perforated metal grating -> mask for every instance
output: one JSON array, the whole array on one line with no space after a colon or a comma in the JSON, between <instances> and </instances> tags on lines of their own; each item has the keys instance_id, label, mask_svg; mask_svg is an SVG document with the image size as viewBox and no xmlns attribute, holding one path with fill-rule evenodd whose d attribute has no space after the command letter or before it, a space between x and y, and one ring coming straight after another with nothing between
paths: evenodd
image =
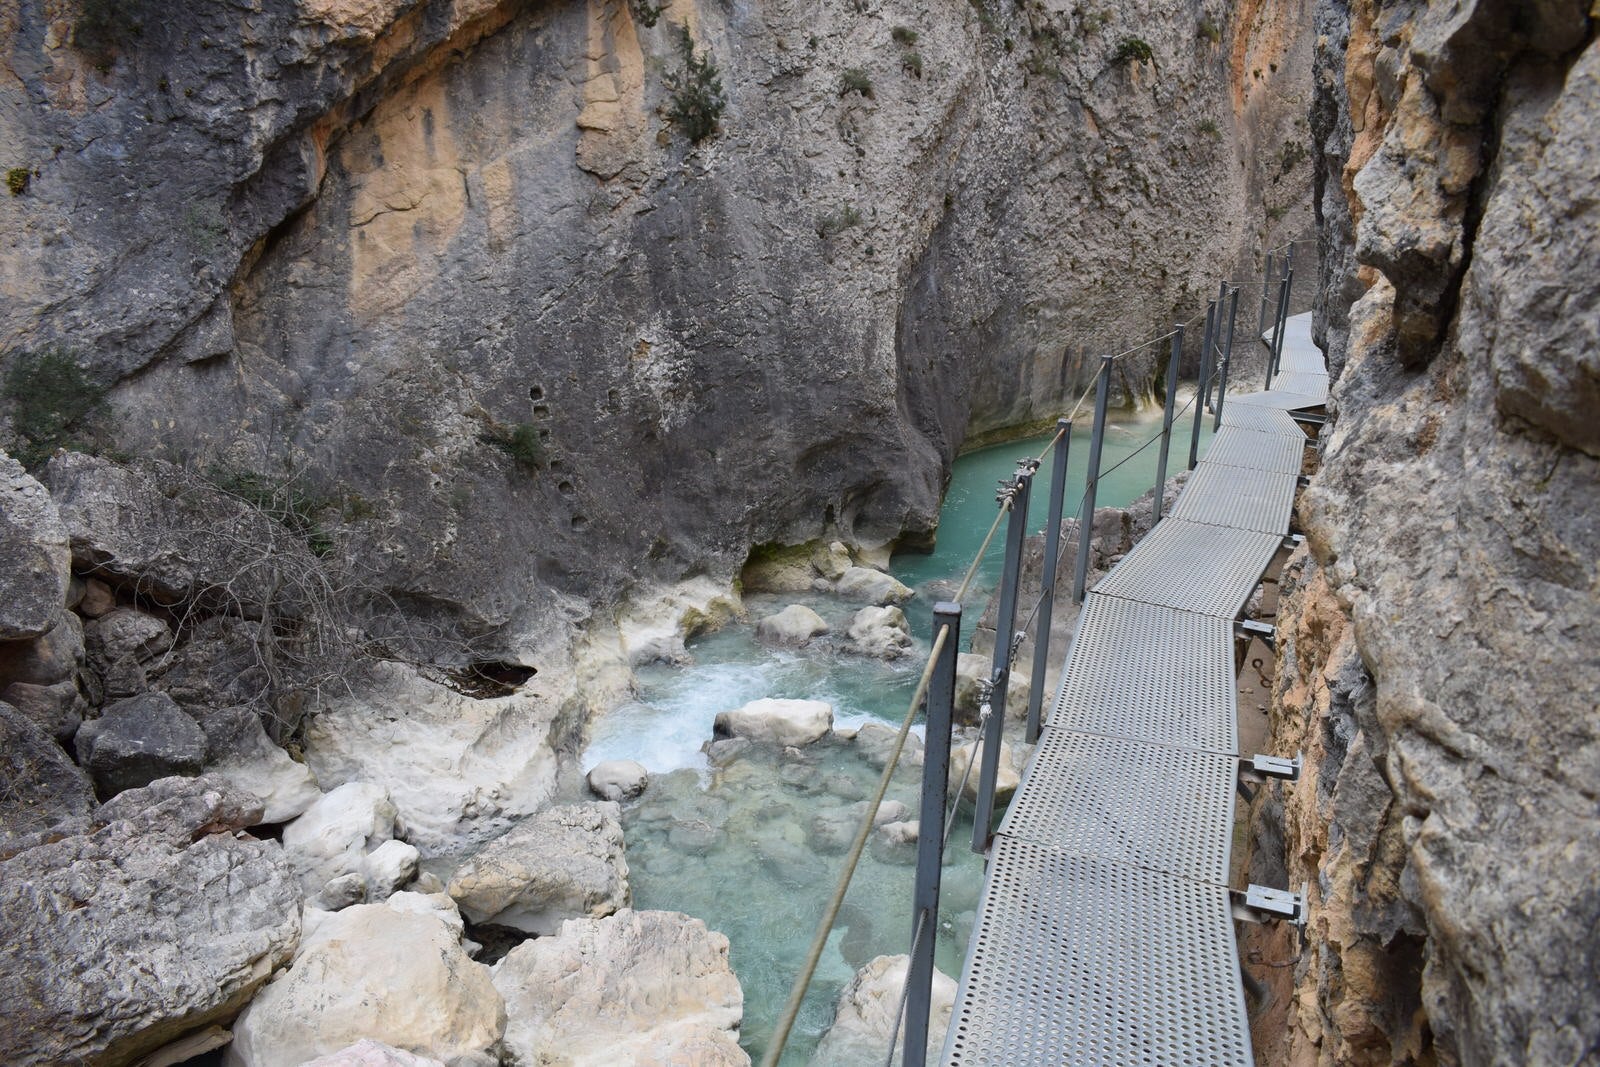
<instances>
[{"instance_id":1,"label":"perforated metal grating","mask_svg":"<svg viewBox=\"0 0 1600 1067\"><path fill-rule=\"evenodd\" d=\"M1230 426L1283 435L1305 441L1306 434L1286 411L1253 405L1225 404L1221 420L1224 427Z\"/></svg>"},{"instance_id":2,"label":"perforated metal grating","mask_svg":"<svg viewBox=\"0 0 1600 1067\"><path fill-rule=\"evenodd\" d=\"M1227 892L1224 888L997 837L962 982L941 1062L950 1067L1012 1067L1023 1064L1123 1067L1137 1063L1195 1067L1246 1067L1252 1058Z\"/></svg>"},{"instance_id":3,"label":"perforated metal grating","mask_svg":"<svg viewBox=\"0 0 1600 1067\"><path fill-rule=\"evenodd\" d=\"M1232 756L1074 732L1055 727L1044 730L999 833L1071 853L1104 857L1155 870L1226 885L1238 763Z\"/></svg>"},{"instance_id":4,"label":"perforated metal grating","mask_svg":"<svg viewBox=\"0 0 1600 1067\"><path fill-rule=\"evenodd\" d=\"M1276 471L1298 475L1302 469L1306 440L1303 436L1298 440L1282 434L1267 433L1236 427L1223 427L1212 440L1205 456L1205 461L1215 465L1223 465L1263 471Z\"/></svg>"},{"instance_id":5,"label":"perforated metal grating","mask_svg":"<svg viewBox=\"0 0 1600 1067\"><path fill-rule=\"evenodd\" d=\"M1287 393L1314 396L1325 401L1328 395L1328 378L1325 372L1297 372L1285 370L1274 381L1274 388Z\"/></svg>"},{"instance_id":6,"label":"perforated metal grating","mask_svg":"<svg viewBox=\"0 0 1600 1067\"><path fill-rule=\"evenodd\" d=\"M1156 739L1174 744L1233 754L1237 749L1237 699L1230 620L1091 593L1087 598L1062 673L1062 684L1048 722L1051 727L1128 738Z\"/></svg>"},{"instance_id":7,"label":"perforated metal grating","mask_svg":"<svg viewBox=\"0 0 1600 1067\"><path fill-rule=\"evenodd\" d=\"M1326 377L1327 373L1326 363L1322 353L1307 341L1303 346L1294 345L1292 336L1282 352L1279 364L1279 371L1286 373L1298 373L1319 374Z\"/></svg>"},{"instance_id":8,"label":"perforated metal grating","mask_svg":"<svg viewBox=\"0 0 1600 1067\"><path fill-rule=\"evenodd\" d=\"M1239 404L1275 408L1281 410L1295 410L1323 406L1327 397L1292 393L1279 389L1273 389L1268 391L1244 394L1230 395L1226 398L1224 410L1230 405Z\"/></svg>"},{"instance_id":9,"label":"perforated metal grating","mask_svg":"<svg viewBox=\"0 0 1600 1067\"><path fill-rule=\"evenodd\" d=\"M1270 533L1282 533L1288 530L1297 478L1292 474L1258 471L1203 462L1186 483L1171 514L1173 518L1200 523Z\"/></svg>"},{"instance_id":10,"label":"perforated metal grating","mask_svg":"<svg viewBox=\"0 0 1600 1067\"><path fill-rule=\"evenodd\" d=\"M1282 539L1281 534L1244 531L1168 518L1157 525L1094 590L1100 594L1233 619L1255 588Z\"/></svg>"}]
</instances>

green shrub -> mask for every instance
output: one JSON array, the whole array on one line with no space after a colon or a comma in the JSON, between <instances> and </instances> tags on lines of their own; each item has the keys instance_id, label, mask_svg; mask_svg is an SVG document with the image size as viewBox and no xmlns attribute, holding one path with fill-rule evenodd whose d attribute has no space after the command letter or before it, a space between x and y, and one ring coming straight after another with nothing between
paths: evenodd
<instances>
[{"instance_id":1,"label":"green shrub","mask_svg":"<svg viewBox=\"0 0 1600 1067\"><path fill-rule=\"evenodd\" d=\"M838 210L819 217L816 224L816 229L819 236L825 239L835 236L845 230L859 225L862 221L861 213L852 205L844 205Z\"/></svg>"},{"instance_id":2,"label":"green shrub","mask_svg":"<svg viewBox=\"0 0 1600 1067\"><path fill-rule=\"evenodd\" d=\"M664 5L651 4L648 0L629 0L629 6L634 16L640 24L647 28L653 28L658 22L660 17L664 10Z\"/></svg>"},{"instance_id":3,"label":"green shrub","mask_svg":"<svg viewBox=\"0 0 1600 1067\"><path fill-rule=\"evenodd\" d=\"M1141 38L1133 37L1125 37L1119 43L1113 57L1113 62L1127 64L1135 62L1146 63L1153 61L1153 51L1150 45Z\"/></svg>"},{"instance_id":4,"label":"green shrub","mask_svg":"<svg viewBox=\"0 0 1600 1067\"><path fill-rule=\"evenodd\" d=\"M718 132L721 115L727 103L719 72L709 52L696 53L693 39L686 25L678 25L679 45L685 64L683 71L667 74L663 80L672 96L667 118L696 145Z\"/></svg>"},{"instance_id":5,"label":"green shrub","mask_svg":"<svg viewBox=\"0 0 1600 1067\"><path fill-rule=\"evenodd\" d=\"M919 41L919 35L916 30L905 26L894 26L891 31L891 37L896 43L906 47L914 46Z\"/></svg>"},{"instance_id":6,"label":"green shrub","mask_svg":"<svg viewBox=\"0 0 1600 1067\"><path fill-rule=\"evenodd\" d=\"M6 171L5 180L7 188L11 196L17 197L22 195L28 190L31 174L27 167L12 167Z\"/></svg>"},{"instance_id":7,"label":"green shrub","mask_svg":"<svg viewBox=\"0 0 1600 1067\"><path fill-rule=\"evenodd\" d=\"M1201 134L1216 139L1220 139L1221 134L1218 126L1214 120L1208 119L1204 119L1198 123L1196 129Z\"/></svg>"},{"instance_id":8,"label":"green shrub","mask_svg":"<svg viewBox=\"0 0 1600 1067\"><path fill-rule=\"evenodd\" d=\"M1280 161L1281 170L1285 175L1306 159L1309 153L1307 147L1299 142L1292 141L1284 143L1281 150Z\"/></svg>"},{"instance_id":9,"label":"green shrub","mask_svg":"<svg viewBox=\"0 0 1600 1067\"><path fill-rule=\"evenodd\" d=\"M26 468L35 469L42 465L57 448L76 444L74 434L101 408L106 390L90 380L68 351L57 346L37 352L18 353L14 358L4 381L3 394L12 409L12 439L9 450Z\"/></svg>"},{"instance_id":10,"label":"green shrub","mask_svg":"<svg viewBox=\"0 0 1600 1067\"><path fill-rule=\"evenodd\" d=\"M538 429L534 424L524 422L505 428L496 427L479 438L483 441L500 449L513 459L519 466L529 471L538 471L548 464L548 452Z\"/></svg>"},{"instance_id":11,"label":"green shrub","mask_svg":"<svg viewBox=\"0 0 1600 1067\"><path fill-rule=\"evenodd\" d=\"M250 504L303 540L312 553L319 557L327 556L336 546L332 535L318 519L319 514L335 506L336 502L325 496L312 492L292 476L276 477L243 468L219 467L207 472L207 481L218 490Z\"/></svg>"},{"instance_id":12,"label":"green shrub","mask_svg":"<svg viewBox=\"0 0 1600 1067\"><path fill-rule=\"evenodd\" d=\"M1203 16L1198 20L1196 30L1197 35L1213 44L1218 44L1221 40L1221 28L1218 22L1209 16Z\"/></svg>"},{"instance_id":13,"label":"green shrub","mask_svg":"<svg viewBox=\"0 0 1600 1067\"><path fill-rule=\"evenodd\" d=\"M902 58L902 69L920 79L923 74L924 68L923 59L919 52L912 51L905 54Z\"/></svg>"},{"instance_id":14,"label":"green shrub","mask_svg":"<svg viewBox=\"0 0 1600 1067\"><path fill-rule=\"evenodd\" d=\"M873 86L869 76L861 68L851 68L844 71L841 79L840 96L856 93L868 99L874 98Z\"/></svg>"}]
</instances>

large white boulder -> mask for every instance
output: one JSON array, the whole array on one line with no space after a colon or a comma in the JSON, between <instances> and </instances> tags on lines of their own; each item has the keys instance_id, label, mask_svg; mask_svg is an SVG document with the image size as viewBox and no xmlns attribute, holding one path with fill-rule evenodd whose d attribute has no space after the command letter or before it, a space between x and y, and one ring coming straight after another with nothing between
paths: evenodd
<instances>
[{"instance_id":1,"label":"large white boulder","mask_svg":"<svg viewBox=\"0 0 1600 1067\"><path fill-rule=\"evenodd\" d=\"M775 644L797 646L805 646L812 638L829 633L829 627L825 620L813 609L801 604L790 604L777 613L758 620L756 631L758 639Z\"/></svg>"},{"instance_id":2,"label":"large white boulder","mask_svg":"<svg viewBox=\"0 0 1600 1067\"><path fill-rule=\"evenodd\" d=\"M889 1036L894 1027L909 966L909 955L879 956L867 963L844 989L838 999L834 1022L824 1035L811 1060L812 1067L878 1067L884 1062ZM958 983L936 969L933 976L927 1052L927 1062L936 1062L952 1016ZM904 1056L904 1026L896 1037L896 1059Z\"/></svg>"},{"instance_id":3,"label":"large white boulder","mask_svg":"<svg viewBox=\"0 0 1600 1067\"><path fill-rule=\"evenodd\" d=\"M976 800L982 769L984 746L982 738L952 748L947 789L953 794L965 777L964 797L969 800ZM1016 767L1015 755L1008 743L1002 741L1000 746L995 789L995 801L1000 804L1014 794L1020 783L1020 775Z\"/></svg>"},{"instance_id":4,"label":"large white boulder","mask_svg":"<svg viewBox=\"0 0 1600 1067\"><path fill-rule=\"evenodd\" d=\"M318 897L329 883L353 875L365 882L368 854L394 837L395 811L384 788L368 782L352 782L325 794L283 829L283 844L308 897Z\"/></svg>"},{"instance_id":5,"label":"large white boulder","mask_svg":"<svg viewBox=\"0 0 1600 1067\"><path fill-rule=\"evenodd\" d=\"M887 573L869 567L851 566L833 583L833 591L844 599L881 605L904 602L912 598L914 591Z\"/></svg>"},{"instance_id":6,"label":"large white boulder","mask_svg":"<svg viewBox=\"0 0 1600 1067\"><path fill-rule=\"evenodd\" d=\"M833 720L833 705L823 701L765 698L746 704L737 709L718 713L713 728L717 737L742 737L755 742L791 746L803 746L820 740L831 731Z\"/></svg>"},{"instance_id":7,"label":"large white boulder","mask_svg":"<svg viewBox=\"0 0 1600 1067\"><path fill-rule=\"evenodd\" d=\"M956 682L953 702L957 717L972 720L977 718L981 702L979 698L981 683L990 677L993 665L992 656L972 653L959 653L957 660ZM1014 668L1007 682L1007 718L1013 720L1024 720L1031 690L1026 659L1019 657L1020 670Z\"/></svg>"},{"instance_id":8,"label":"large white boulder","mask_svg":"<svg viewBox=\"0 0 1600 1067\"><path fill-rule=\"evenodd\" d=\"M233 1041L223 1062L229 1067L297 1067L317 1057L340 1052L365 1037L399 1050L433 1058L451 1067L495 1067L506 1018L504 1002L491 981L489 969L468 958L455 931L433 915L406 912L380 904L364 904L323 917L305 933L291 967L268 984L235 1021Z\"/></svg>"},{"instance_id":9,"label":"large white boulder","mask_svg":"<svg viewBox=\"0 0 1600 1067\"><path fill-rule=\"evenodd\" d=\"M750 1061L736 1040L743 1007L742 990L728 962L728 940L698 920L673 912L624 910L604 919L576 919L564 923L559 936L538 938L518 945L494 969L493 982L505 999L508 1018L505 1042L510 1061L520 1064L562 1064L566 1067L599 1067L694 1064L698 1067L745 1067Z\"/></svg>"},{"instance_id":10,"label":"large white boulder","mask_svg":"<svg viewBox=\"0 0 1600 1067\"><path fill-rule=\"evenodd\" d=\"M357 695L318 713L307 726L306 760L325 789L355 780L385 782L407 839L429 855L497 836L521 817L534 813L554 796L558 766L552 743L568 729L572 695L542 670L513 695L477 700L418 676L411 668L389 665L378 669L376 682Z\"/></svg>"},{"instance_id":11,"label":"large white boulder","mask_svg":"<svg viewBox=\"0 0 1600 1067\"><path fill-rule=\"evenodd\" d=\"M642 764L631 760L608 760L598 764L587 773L586 782L591 792L605 800L620 801L640 796L648 786L649 772Z\"/></svg>"},{"instance_id":12,"label":"large white boulder","mask_svg":"<svg viewBox=\"0 0 1600 1067\"><path fill-rule=\"evenodd\" d=\"M556 932L567 918L605 916L629 904L630 897L619 806L611 801L554 807L529 819L463 862L451 878L447 891L470 921L507 926L540 935Z\"/></svg>"},{"instance_id":13,"label":"large white boulder","mask_svg":"<svg viewBox=\"0 0 1600 1067\"><path fill-rule=\"evenodd\" d=\"M850 650L861 654L884 659L897 659L912 651L913 642L907 617L900 608L892 606L868 606L856 613L849 626Z\"/></svg>"}]
</instances>

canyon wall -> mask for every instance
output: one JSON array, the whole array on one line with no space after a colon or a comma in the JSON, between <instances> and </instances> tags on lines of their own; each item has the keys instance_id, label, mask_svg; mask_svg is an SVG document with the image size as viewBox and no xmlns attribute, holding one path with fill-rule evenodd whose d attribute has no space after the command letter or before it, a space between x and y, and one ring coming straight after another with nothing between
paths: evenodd
<instances>
[{"instance_id":1,"label":"canyon wall","mask_svg":"<svg viewBox=\"0 0 1600 1067\"><path fill-rule=\"evenodd\" d=\"M1338 375L1319 471L1301 503L1308 545L1287 570L1273 720L1278 745L1308 753L1307 778L1271 794L1256 811L1258 861L1268 868L1283 836L1281 883L1310 886L1311 914L1302 956L1286 936L1257 942L1246 958L1293 976L1273 1012L1287 1027L1257 1026L1265 1062L1300 1064L1572 1064L1600 1062L1600 884L1595 874L1600 847L1600 609L1599 438L1592 413L1600 394L1600 168L1600 47L1594 43L1595 12L1585 4L1324 2L1318 7L1317 200L1325 277L1317 325Z\"/></svg>"},{"instance_id":2,"label":"canyon wall","mask_svg":"<svg viewBox=\"0 0 1600 1067\"><path fill-rule=\"evenodd\" d=\"M499 633L509 657L637 583L736 573L751 545L833 535L867 545L931 531L948 462L969 435L1052 417L1081 387L1093 358L1196 312L1221 273L1248 275L1260 248L1308 228L1308 0L1247 4L907 3L902 0L772 0L755 5L487 0L262 0L232 5L27 1L0 14L0 133L12 195L0 195L0 335L7 365L61 351L109 401L81 430L87 446L194 468L301 482L396 604ZM694 144L669 116L688 71L685 42L715 63L726 98L717 133ZM1146 393L1153 357L1117 383L1126 401Z\"/></svg>"}]
</instances>

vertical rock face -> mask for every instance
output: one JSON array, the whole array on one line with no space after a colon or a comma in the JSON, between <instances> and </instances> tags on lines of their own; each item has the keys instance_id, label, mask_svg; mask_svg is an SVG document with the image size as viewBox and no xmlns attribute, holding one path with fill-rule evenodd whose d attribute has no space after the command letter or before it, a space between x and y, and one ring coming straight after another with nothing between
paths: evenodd
<instances>
[{"instance_id":1,"label":"vertical rock face","mask_svg":"<svg viewBox=\"0 0 1600 1067\"><path fill-rule=\"evenodd\" d=\"M114 386L105 431L126 451L251 471L298 472L342 508L352 543L410 609L459 612L471 625L535 629L562 593L604 599L632 582L736 570L752 543L805 541L829 530L867 544L931 526L944 467L967 434L1050 415L1080 380L1084 358L1193 313L1223 267L1304 224L1305 3L1062 5L765 2L733 9L678 0L655 18L623 0L552 4L265 0L245 18L137 1L108 7L26 5L0 18L0 133L26 188L0 198L0 226L18 238L0 254L0 331L16 353L66 348L96 386ZM678 26L718 65L727 100L716 134L694 146L670 120L673 80L686 70Z\"/></svg>"},{"instance_id":2,"label":"vertical rock face","mask_svg":"<svg viewBox=\"0 0 1600 1067\"><path fill-rule=\"evenodd\" d=\"M1275 725L1286 748L1304 746L1313 764L1307 779L1286 793L1288 881L1312 885L1311 945L1300 967L1287 1063L1582 1063L1600 1041L1600 1011L1591 989L1600 957L1600 903L1593 870L1600 829L1595 782L1600 781L1599 528L1594 520L1600 470L1593 418L1600 315L1600 170L1600 52L1585 4L1323 3L1318 126L1332 135L1319 162L1327 280L1324 331L1341 374L1334 396L1338 419L1323 443L1324 465L1302 502L1312 555L1286 597Z\"/></svg>"}]
</instances>

